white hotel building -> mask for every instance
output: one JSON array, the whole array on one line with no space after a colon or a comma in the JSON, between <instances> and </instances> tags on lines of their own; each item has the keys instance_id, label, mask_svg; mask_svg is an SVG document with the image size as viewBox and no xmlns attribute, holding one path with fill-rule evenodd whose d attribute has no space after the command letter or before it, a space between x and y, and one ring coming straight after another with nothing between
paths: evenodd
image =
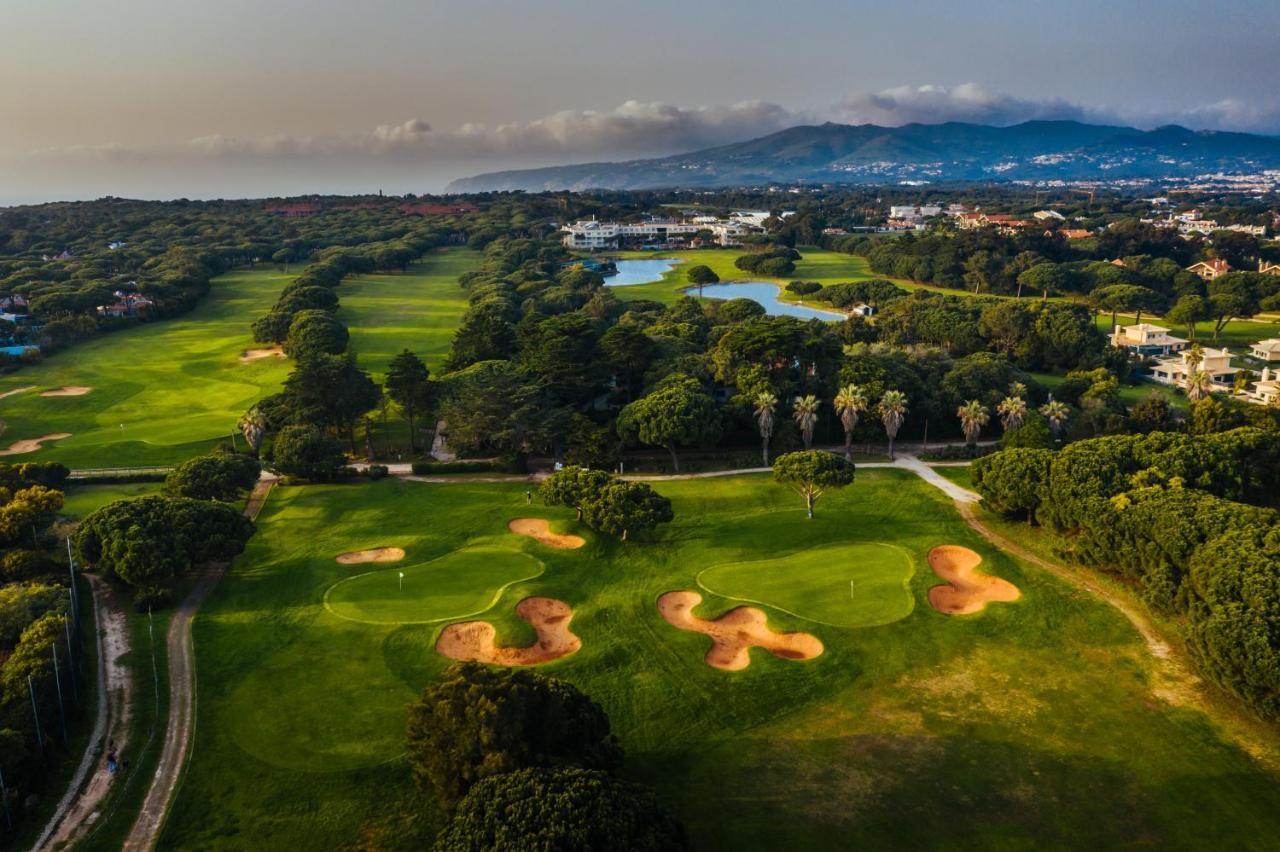
<instances>
[{"instance_id":1,"label":"white hotel building","mask_svg":"<svg viewBox=\"0 0 1280 852\"><path fill-rule=\"evenodd\" d=\"M621 248L624 244L667 244L672 237L692 237L700 232L710 232L715 242L723 247L739 246L742 236L764 232L763 228L753 222L752 214L735 214L728 219L700 216L686 222L663 220L652 220L636 223L601 222L594 219L575 222L562 228L564 245L573 250L595 251Z\"/></svg>"}]
</instances>

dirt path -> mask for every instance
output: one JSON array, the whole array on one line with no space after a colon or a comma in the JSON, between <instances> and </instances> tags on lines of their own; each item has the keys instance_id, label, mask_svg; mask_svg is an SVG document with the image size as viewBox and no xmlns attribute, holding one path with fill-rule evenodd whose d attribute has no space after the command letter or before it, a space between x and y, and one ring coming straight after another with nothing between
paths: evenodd
<instances>
[{"instance_id":1,"label":"dirt path","mask_svg":"<svg viewBox=\"0 0 1280 852\"><path fill-rule=\"evenodd\" d=\"M177 790L190 750L195 728L196 694L194 649L192 640L191 625L200 605L225 572L225 568L218 568L201 575L173 616L166 638L168 659L169 711L162 750L155 774L137 819L122 848L132 850L149 850L154 847ZM243 514L252 520L260 512L277 478L265 473L251 492Z\"/></svg>"},{"instance_id":2,"label":"dirt path","mask_svg":"<svg viewBox=\"0 0 1280 852\"><path fill-rule=\"evenodd\" d=\"M93 575L85 575L92 587L98 660L97 685L97 704L95 724L81 761L55 812L32 849L59 848L74 843L91 829L101 815L99 807L110 790L113 778L105 768L105 744L110 740L122 754L127 750L129 726L133 708L133 682L121 661L129 648L127 625L124 613L112 598L104 581Z\"/></svg>"}]
</instances>

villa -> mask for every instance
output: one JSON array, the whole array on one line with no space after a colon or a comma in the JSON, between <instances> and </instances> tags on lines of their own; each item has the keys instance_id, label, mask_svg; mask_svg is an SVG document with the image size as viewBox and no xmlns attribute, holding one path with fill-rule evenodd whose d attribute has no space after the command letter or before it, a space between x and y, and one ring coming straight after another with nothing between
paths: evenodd
<instances>
[{"instance_id":1,"label":"villa","mask_svg":"<svg viewBox=\"0 0 1280 852\"><path fill-rule=\"evenodd\" d=\"M1125 349L1132 354L1140 356L1167 356L1185 349L1188 344L1187 340L1170 335L1167 328L1145 323L1141 323L1124 327L1116 326L1111 336L1111 344L1118 348Z\"/></svg>"},{"instance_id":2,"label":"villa","mask_svg":"<svg viewBox=\"0 0 1280 852\"><path fill-rule=\"evenodd\" d=\"M1228 349L1219 349L1205 348L1201 350L1202 360L1198 368L1193 368L1188 361L1189 351L1183 350L1175 356L1159 359L1152 368L1152 378L1159 383L1181 387L1185 385L1189 376L1197 370L1208 374L1214 385L1221 389L1230 387L1238 370L1230 365L1231 355Z\"/></svg>"},{"instance_id":3,"label":"villa","mask_svg":"<svg viewBox=\"0 0 1280 852\"><path fill-rule=\"evenodd\" d=\"M1271 263L1259 260L1259 273L1264 274L1280 275L1280 263Z\"/></svg>"},{"instance_id":4,"label":"villa","mask_svg":"<svg viewBox=\"0 0 1280 852\"><path fill-rule=\"evenodd\" d=\"M1264 368L1260 380L1254 383L1251 389L1241 395L1245 400L1256 404L1272 406L1280 405L1280 373L1274 375L1269 368Z\"/></svg>"},{"instance_id":5,"label":"villa","mask_svg":"<svg viewBox=\"0 0 1280 852\"><path fill-rule=\"evenodd\" d=\"M1231 265L1224 260L1219 258L1215 258L1207 261L1202 261L1188 267L1188 271L1196 274L1206 281L1212 281L1231 271Z\"/></svg>"},{"instance_id":6,"label":"villa","mask_svg":"<svg viewBox=\"0 0 1280 852\"><path fill-rule=\"evenodd\" d=\"M1259 341L1251 345L1250 352L1251 357L1269 364L1280 363L1280 339L1273 338Z\"/></svg>"}]
</instances>

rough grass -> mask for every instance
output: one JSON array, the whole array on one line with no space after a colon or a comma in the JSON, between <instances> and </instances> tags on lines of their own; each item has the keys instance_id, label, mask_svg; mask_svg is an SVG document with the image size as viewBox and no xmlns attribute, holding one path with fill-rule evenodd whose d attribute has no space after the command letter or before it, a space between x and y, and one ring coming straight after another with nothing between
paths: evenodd
<instances>
[{"instance_id":1,"label":"rough grass","mask_svg":"<svg viewBox=\"0 0 1280 852\"><path fill-rule=\"evenodd\" d=\"M652 785L687 824L697 848L773 849L1074 847L1243 848L1280 830L1280 783L1222 736L1201 713L1169 706L1152 694L1145 647L1123 617L1102 603L994 550L967 529L943 495L903 471L868 469L854 486L829 495L811 522L794 494L761 477L665 482L656 488L673 499L677 520L651 540L620 544L575 526L570 511L545 509L537 513L588 539L580 550L555 551L518 537L508 544L546 562L545 574L507 588L486 615L506 643L528 643L533 632L512 613L515 602L533 593L569 601L582 651L541 668L575 683L603 704L628 755L626 775ZM324 592L349 571L333 555L375 544L401 546L421 561L503 537L507 521L529 515L522 484L435 485L387 480L360 485L277 488L259 519L259 531L195 622L200 702L192 761L160 846L167 848L324 849L350 845L422 848L410 815L421 812L402 753L405 705L448 664L433 649L441 625L376 625L341 620L324 609ZM694 588L701 568L868 541L891 541L911 554L917 569L907 584L916 607L897 622L875 628L835 628L769 610L771 627L817 634L827 651L810 662L785 661L759 650L741 673L711 669L703 661L708 639L666 625L653 604L663 591ZM920 602L936 580L924 565L929 547L954 543L978 550L989 570L1020 587L1021 601L964 617L945 617ZM708 607L720 612L736 602L704 592Z\"/></svg>"},{"instance_id":2,"label":"rough grass","mask_svg":"<svg viewBox=\"0 0 1280 852\"><path fill-rule=\"evenodd\" d=\"M872 541L812 548L778 558L726 563L709 567L698 575L698 584L705 590L727 598L779 609L804 619L836 627L869 627L891 623L907 616L914 607L914 599L907 584L916 568L912 554L893 545Z\"/></svg>"}]
</instances>

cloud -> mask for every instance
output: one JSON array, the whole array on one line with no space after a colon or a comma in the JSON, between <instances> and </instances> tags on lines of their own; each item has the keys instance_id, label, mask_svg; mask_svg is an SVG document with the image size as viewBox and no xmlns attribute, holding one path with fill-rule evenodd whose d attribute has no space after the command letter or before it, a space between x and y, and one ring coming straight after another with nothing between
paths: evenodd
<instances>
[{"instance_id":1,"label":"cloud","mask_svg":"<svg viewBox=\"0 0 1280 852\"><path fill-rule=\"evenodd\" d=\"M837 105L833 111L840 121L847 123L868 123L894 126L911 123L937 123L955 121L999 125L1009 125L1029 120L1046 119L1087 121L1110 120L1114 117L1059 98L1029 99L989 91L974 83L965 83L952 87L933 85L895 87L878 92L851 95Z\"/></svg>"}]
</instances>

